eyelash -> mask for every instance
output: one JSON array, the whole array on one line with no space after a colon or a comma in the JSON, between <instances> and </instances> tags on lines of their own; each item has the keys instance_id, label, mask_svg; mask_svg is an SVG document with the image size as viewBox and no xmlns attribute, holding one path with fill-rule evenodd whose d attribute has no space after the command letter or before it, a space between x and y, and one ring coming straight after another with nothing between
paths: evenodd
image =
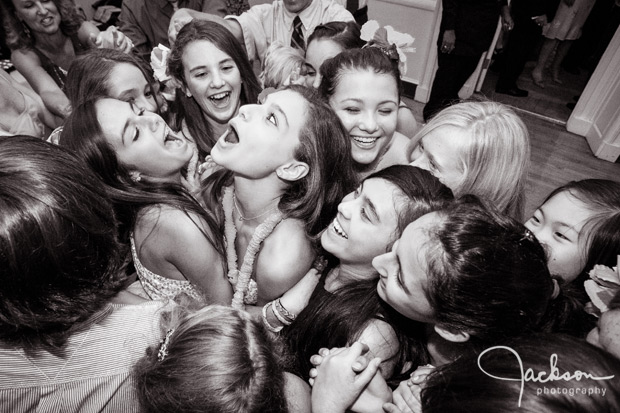
<instances>
[{"instance_id":1,"label":"eyelash","mask_svg":"<svg viewBox=\"0 0 620 413\"><path fill-rule=\"evenodd\" d=\"M276 118L274 113L270 113L267 117L266 119L271 123L276 126L278 126L278 123L277 118ZM274 120L271 120L272 119Z\"/></svg>"}]
</instances>

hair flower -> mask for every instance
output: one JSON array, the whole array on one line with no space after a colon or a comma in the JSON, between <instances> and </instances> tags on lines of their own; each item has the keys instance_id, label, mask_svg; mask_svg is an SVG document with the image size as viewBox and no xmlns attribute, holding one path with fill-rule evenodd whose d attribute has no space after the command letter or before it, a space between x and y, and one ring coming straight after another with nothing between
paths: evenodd
<instances>
[{"instance_id":1,"label":"hair flower","mask_svg":"<svg viewBox=\"0 0 620 413\"><path fill-rule=\"evenodd\" d=\"M620 273L618 269L620 266L610 268L603 265L595 265L593 269L589 272L590 280L585 281L584 286L587 293L592 303L601 313L609 310L609 304L614 297L620 290Z\"/></svg>"},{"instance_id":2,"label":"hair flower","mask_svg":"<svg viewBox=\"0 0 620 413\"><path fill-rule=\"evenodd\" d=\"M391 52L396 49L399 62L399 68L402 73L406 73L407 68L406 64L407 58L405 53L415 53L416 49L412 47L415 38L406 33L401 33L397 31L391 26L380 27L379 23L374 20L370 20L361 27L361 39L367 42L367 46L373 46L381 48L392 59Z\"/></svg>"},{"instance_id":3,"label":"hair flower","mask_svg":"<svg viewBox=\"0 0 620 413\"><path fill-rule=\"evenodd\" d=\"M150 63L152 70L153 68L154 76L159 82L165 82L172 78L167 72L167 62L171 49L161 44L160 44L152 50L150 57Z\"/></svg>"}]
</instances>

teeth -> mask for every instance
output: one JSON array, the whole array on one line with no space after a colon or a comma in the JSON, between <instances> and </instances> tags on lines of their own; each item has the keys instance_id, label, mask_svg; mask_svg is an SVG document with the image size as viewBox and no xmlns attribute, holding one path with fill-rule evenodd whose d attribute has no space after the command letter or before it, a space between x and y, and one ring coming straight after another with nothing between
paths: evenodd
<instances>
[{"instance_id":1,"label":"teeth","mask_svg":"<svg viewBox=\"0 0 620 413\"><path fill-rule=\"evenodd\" d=\"M355 136L351 136L354 141L364 144L371 144L375 142L378 138L376 137L365 137Z\"/></svg>"},{"instance_id":2,"label":"teeth","mask_svg":"<svg viewBox=\"0 0 620 413\"><path fill-rule=\"evenodd\" d=\"M215 100L219 100L224 98L230 93L228 92L223 92L218 94L210 96L210 99Z\"/></svg>"},{"instance_id":3,"label":"teeth","mask_svg":"<svg viewBox=\"0 0 620 413\"><path fill-rule=\"evenodd\" d=\"M342 237L346 239L348 239L348 235L346 233L342 228L340 224L337 219L334 219L333 223L333 227L336 233Z\"/></svg>"}]
</instances>

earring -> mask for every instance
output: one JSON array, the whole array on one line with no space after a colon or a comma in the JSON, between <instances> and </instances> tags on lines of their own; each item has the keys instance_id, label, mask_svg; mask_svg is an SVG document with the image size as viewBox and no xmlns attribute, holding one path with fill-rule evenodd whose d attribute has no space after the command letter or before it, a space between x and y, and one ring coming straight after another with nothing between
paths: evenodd
<instances>
[{"instance_id":1,"label":"earring","mask_svg":"<svg viewBox=\"0 0 620 413\"><path fill-rule=\"evenodd\" d=\"M141 180L141 175L140 173L136 171L132 171L131 173L130 171L130 177L133 182L140 182Z\"/></svg>"}]
</instances>

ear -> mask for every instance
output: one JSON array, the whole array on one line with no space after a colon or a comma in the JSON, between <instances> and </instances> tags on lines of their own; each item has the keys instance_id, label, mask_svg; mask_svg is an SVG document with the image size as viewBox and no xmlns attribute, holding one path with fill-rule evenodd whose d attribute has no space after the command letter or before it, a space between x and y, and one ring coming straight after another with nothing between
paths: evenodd
<instances>
[{"instance_id":1,"label":"ear","mask_svg":"<svg viewBox=\"0 0 620 413\"><path fill-rule=\"evenodd\" d=\"M454 332L450 331L439 325L435 325L434 330L444 339L451 342L456 343L463 343L468 341L470 337L469 333L465 332Z\"/></svg>"},{"instance_id":2,"label":"ear","mask_svg":"<svg viewBox=\"0 0 620 413\"><path fill-rule=\"evenodd\" d=\"M185 85L183 85L181 86L183 91L186 96L186 97L191 98L192 96L192 94L188 87Z\"/></svg>"},{"instance_id":3,"label":"ear","mask_svg":"<svg viewBox=\"0 0 620 413\"><path fill-rule=\"evenodd\" d=\"M309 167L306 163L298 161L292 161L281 166L276 169L276 173L279 178L288 181L295 181L303 178L307 175L309 171Z\"/></svg>"}]
</instances>

